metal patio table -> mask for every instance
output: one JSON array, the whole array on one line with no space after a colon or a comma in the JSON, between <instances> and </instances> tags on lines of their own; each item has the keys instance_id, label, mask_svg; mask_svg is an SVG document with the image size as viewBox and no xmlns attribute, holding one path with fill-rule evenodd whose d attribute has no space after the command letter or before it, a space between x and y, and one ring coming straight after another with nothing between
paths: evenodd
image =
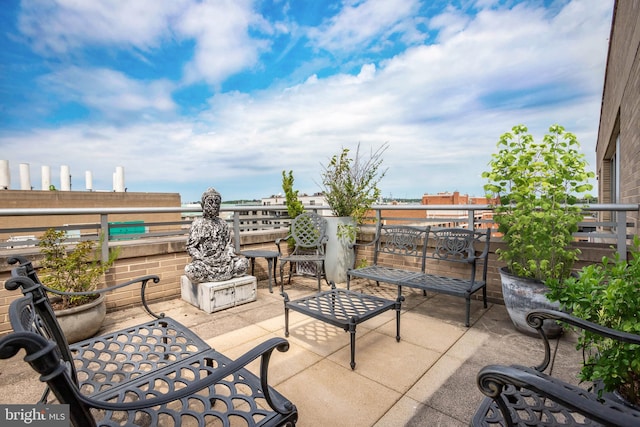
<instances>
[{"instance_id":1,"label":"metal patio table","mask_svg":"<svg viewBox=\"0 0 640 427\"><path fill-rule=\"evenodd\" d=\"M356 326L361 323L391 309L396 310L396 341L400 341L400 317L401 301L405 298L401 297L394 301L341 288L336 288L332 283L332 289L291 301L286 293L282 293L285 299L285 336L289 336L289 310L293 310L319 320L341 328L350 333L351 368L355 370L355 344Z\"/></svg>"},{"instance_id":2,"label":"metal patio table","mask_svg":"<svg viewBox=\"0 0 640 427\"><path fill-rule=\"evenodd\" d=\"M255 261L256 258L265 258L268 264L268 277L269 291L273 294L272 285L273 281L275 281L275 277L277 261L280 253L276 251L262 250L243 250L238 253L250 259L251 265L251 274L254 275Z\"/></svg>"}]
</instances>

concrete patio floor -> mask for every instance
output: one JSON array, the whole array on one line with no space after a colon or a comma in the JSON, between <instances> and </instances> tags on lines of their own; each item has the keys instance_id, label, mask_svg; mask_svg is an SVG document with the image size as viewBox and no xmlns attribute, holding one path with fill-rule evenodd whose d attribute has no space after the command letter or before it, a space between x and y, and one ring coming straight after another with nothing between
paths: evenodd
<instances>
[{"instance_id":1,"label":"concrete patio floor","mask_svg":"<svg viewBox=\"0 0 640 427\"><path fill-rule=\"evenodd\" d=\"M285 353L274 352L271 360L269 382L297 406L299 413L298 426L467 426L483 396L477 388L475 380L477 372L486 364L512 364L535 365L541 361L543 352L541 340L515 332L503 305L492 304L485 310L480 301L472 301L471 328L464 327L464 299L434 294L424 297L421 291L402 289L405 296L401 314L401 341L395 342L395 311L388 311L357 326L356 338L355 371L349 367L349 334L343 330L295 312L290 312L290 349ZM233 359L266 339L275 336L284 337L284 304L277 287L269 294L267 281L259 281L257 301L209 314L179 299L152 304L154 312L162 312L188 326L217 350ZM20 357L0 362L0 403L35 403L43 389L36 375ZM581 354L575 350L575 336L569 332L560 341L554 372L572 382L581 362ZM139 323L149 318L140 307L108 313L103 332ZM294 277L291 285L285 285L285 291L293 299L318 291L315 279ZM398 288L358 281L351 288L394 300ZM251 368L256 373L259 365L255 361Z\"/></svg>"}]
</instances>

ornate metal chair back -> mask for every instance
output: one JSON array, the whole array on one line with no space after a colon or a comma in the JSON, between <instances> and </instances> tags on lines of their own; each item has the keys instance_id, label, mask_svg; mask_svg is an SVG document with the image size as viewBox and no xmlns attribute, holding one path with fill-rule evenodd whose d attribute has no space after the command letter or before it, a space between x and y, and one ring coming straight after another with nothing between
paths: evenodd
<instances>
[{"instance_id":1,"label":"ornate metal chair back","mask_svg":"<svg viewBox=\"0 0 640 427\"><path fill-rule=\"evenodd\" d=\"M291 230L291 234L295 241L296 248L307 249L318 249L319 253L324 253L324 244L327 239L326 233L327 227L327 220L318 214L311 212L306 212L299 215L292 221Z\"/></svg>"}]
</instances>

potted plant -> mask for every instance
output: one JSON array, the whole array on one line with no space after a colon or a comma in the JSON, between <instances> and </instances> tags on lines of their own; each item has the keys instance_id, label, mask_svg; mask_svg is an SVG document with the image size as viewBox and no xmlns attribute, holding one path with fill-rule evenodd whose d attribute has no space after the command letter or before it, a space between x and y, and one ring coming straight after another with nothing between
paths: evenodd
<instances>
[{"instance_id":1,"label":"potted plant","mask_svg":"<svg viewBox=\"0 0 640 427\"><path fill-rule=\"evenodd\" d=\"M346 270L351 264L350 256L354 256L349 248L356 238L357 226L365 222L367 214L374 202L379 199L381 192L378 185L386 173L386 169L382 170L382 156L388 147L388 143L384 143L367 157L361 155L359 143L356 149L354 158L349 156L350 152L349 148L342 148L340 154L334 155L326 166L323 166L322 183L325 198L335 218L329 218L327 234L329 238L327 245L325 267L328 280L340 283L346 281Z\"/></svg>"},{"instance_id":2,"label":"potted plant","mask_svg":"<svg viewBox=\"0 0 640 427\"><path fill-rule=\"evenodd\" d=\"M299 191L294 189L294 180L293 171L289 170L288 174L283 169L282 174L282 186L285 196L285 203L288 215L292 220L305 211L303 203L298 198ZM315 263L309 262L297 262L296 265L296 272L304 274L316 275L316 267ZM292 251L295 244L295 240L292 236L287 242L289 250Z\"/></svg>"},{"instance_id":3,"label":"potted plant","mask_svg":"<svg viewBox=\"0 0 640 427\"><path fill-rule=\"evenodd\" d=\"M578 248L572 246L574 232L583 218L582 209L577 203L581 200L580 195L592 189L588 181L594 174L586 170L587 164L579 150L579 143L575 135L558 125L551 126L541 142L536 142L524 124L512 127L512 132L504 133L497 144L498 149L489 163L490 169L481 175L489 182L484 186L488 199L496 201L494 208L494 220L506 246L497 250L498 258L506 263L506 267L500 269L504 302L515 327L520 331L535 336L535 332L526 323L525 315L533 308L558 308L550 304L546 296L548 289L544 282L550 279L562 280L570 276L579 252ZM557 330L547 330L550 335L557 334Z\"/></svg>"},{"instance_id":4,"label":"potted plant","mask_svg":"<svg viewBox=\"0 0 640 427\"><path fill-rule=\"evenodd\" d=\"M601 264L593 264L582 268L577 275L563 280L553 279L546 282L549 287L548 299L559 302L562 309L577 317L620 331L640 334L640 299L637 294L640 287L640 238L635 236L630 252L630 261L622 260L617 251L612 258L604 257ZM577 345L585 355L585 363L580 374L580 379L584 381L601 381L605 391L617 393L625 400L640 408L640 346L613 340L591 333L582 331Z\"/></svg>"},{"instance_id":5,"label":"potted plant","mask_svg":"<svg viewBox=\"0 0 640 427\"><path fill-rule=\"evenodd\" d=\"M52 228L47 230L39 241L38 245L43 256L40 272L43 284L52 289L63 292L88 292L96 290L105 273L114 263L118 255L118 251L111 251L108 260L104 263L100 261L100 252L95 250L95 241L90 240L80 241L71 248L67 243L66 232ZM69 342L73 343L94 335L99 329L106 314L106 306L104 302L104 296L100 294L74 296L70 295L57 295L52 301L56 316Z\"/></svg>"}]
</instances>

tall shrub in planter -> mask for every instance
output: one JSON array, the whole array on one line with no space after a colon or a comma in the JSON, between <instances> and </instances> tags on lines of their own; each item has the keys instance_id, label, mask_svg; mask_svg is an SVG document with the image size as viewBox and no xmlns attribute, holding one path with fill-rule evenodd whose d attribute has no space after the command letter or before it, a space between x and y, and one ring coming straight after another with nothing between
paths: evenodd
<instances>
[{"instance_id":1,"label":"tall shrub in planter","mask_svg":"<svg viewBox=\"0 0 640 427\"><path fill-rule=\"evenodd\" d=\"M328 235L329 241L327 245L326 264L327 278L338 283L346 281L346 271L351 263L353 254L347 247L356 240L357 226L364 223L367 213L371 207L380 197L381 191L378 185L386 173L386 169L382 169L383 155L389 145L385 143L375 150L371 150L369 156L362 155L359 143L352 158L349 149L343 148L340 154L334 155L323 169L322 176L322 185L325 196L334 216L341 219L329 219L328 228Z\"/></svg>"},{"instance_id":2,"label":"tall shrub in planter","mask_svg":"<svg viewBox=\"0 0 640 427\"><path fill-rule=\"evenodd\" d=\"M500 260L506 262L506 268L501 271L505 303L517 329L534 334L533 330L527 326L524 316L528 310L546 305L546 287L543 283L549 279L562 280L570 275L580 250L571 245L573 240L572 233L577 231L579 222L583 219L582 208L577 204L584 193L593 189L588 180L594 177L593 173L586 170L587 165L576 136L559 125L551 126L541 142L536 142L525 125L517 125L509 132L503 134L497 144L498 152L492 155L488 170L482 176L489 181L484 187L488 198L500 200L494 208L494 219L506 247L497 251ZM518 284L517 295L511 295L513 277L527 279L526 284ZM535 302L531 305L523 301L523 295L531 297ZM523 313L514 314L512 307Z\"/></svg>"}]
</instances>

